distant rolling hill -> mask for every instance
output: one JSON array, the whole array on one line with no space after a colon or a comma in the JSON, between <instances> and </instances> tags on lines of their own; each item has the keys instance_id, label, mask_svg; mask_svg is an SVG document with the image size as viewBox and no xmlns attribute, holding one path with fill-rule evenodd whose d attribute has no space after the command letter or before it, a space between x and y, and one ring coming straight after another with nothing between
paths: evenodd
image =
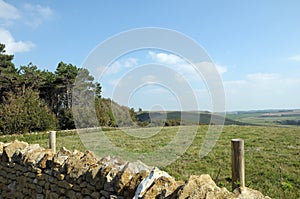
<instances>
[{"instance_id":1,"label":"distant rolling hill","mask_svg":"<svg viewBox=\"0 0 300 199\"><path fill-rule=\"evenodd\" d=\"M203 124L210 124L211 122L212 116L213 118L214 124L220 124L224 120L224 124L227 125L252 125L250 124L233 120L225 117L225 121L224 116L210 113L210 112L188 111L165 111L167 112L161 111L151 111L153 112L144 111L142 112L136 114L136 116L137 120L142 123L159 123L164 122L166 126L173 126L181 124L182 125Z\"/></svg>"},{"instance_id":2,"label":"distant rolling hill","mask_svg":"<svg viewBox=\"0 0 300 199\"><path fill-rule=\"evenodd\" d=\"M300 126L300 110L298 109L289 109L291 110L283 109L277 109L272 110L260 110L242 111L228 112L226 115L227 118L237 121L242 122L258 125L271 126Z\"/></svg>"}]
</instances>

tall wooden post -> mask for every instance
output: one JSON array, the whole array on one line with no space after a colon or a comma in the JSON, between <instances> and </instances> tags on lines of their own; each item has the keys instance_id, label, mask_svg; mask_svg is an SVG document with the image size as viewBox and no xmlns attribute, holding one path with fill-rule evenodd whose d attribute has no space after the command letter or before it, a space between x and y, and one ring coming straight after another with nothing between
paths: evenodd
<instances>
[{"instance_id":1,"label":"tall wooden post","mask_svg":"<svg viewBox=\"0 0 300 199\"><path fill-rule=\"evenodd\" d=\"M56 152L56 131L50 131L49 140L49 148L52 149L55 154Z\"/></svg>"},{"instance_id":2,"label":"tall wooden post","mask_svg":"<svg viewBox=\"0 0 300 199\"><path fill-rule=\"evenodd\" d=\"M231 140L232 152L232 190L239 187L244 187L245 185L245 175L244 156L244 140L242 139L233 139Z\"/></svg>"}]
</instances>

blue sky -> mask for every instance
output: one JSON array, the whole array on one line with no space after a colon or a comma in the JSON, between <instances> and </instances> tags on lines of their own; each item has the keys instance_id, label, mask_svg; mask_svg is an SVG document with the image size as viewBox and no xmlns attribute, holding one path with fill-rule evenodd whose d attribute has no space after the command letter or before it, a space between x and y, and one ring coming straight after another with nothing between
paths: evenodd
<instances>
[{"instance_id":1,"label":"blue sky","mask_svg":"<svg viewBox=\"0 0 300 199\"><path fill-rule=\"evenodd\" d=\"M15 54L14 62L16 66L25 65L31 62L40 68L54 71L60 61L80 66L96 46L111 36L130 29L148 27L157 27L175 30L184 34L193 39L204 48L217 67L223 82L226 99L226 110L242 110L288 108L300 108L300 94L298 89L300 84L300 1L180 1L66 1L50 0L38 1L0 0L0 42L6 44L8 52ZM168 52L152 51L146 51L138 53L132 53L117 60L114 66L122 69L120 75L124 74L126 66L136 67L150 62L158 64L177 65L172 61L178 59ZM141 107L145 109L156 107L163 109L178 109L175 98L171 103L165 100L175 95L168 91L166 95L159 94L144 97L153 85L144 89L138 89L124 105L129 105L136 108ZM200 109L211 110L211 102L208 90L201 86L204 82L196 84L189 75L189 73L182 74L188 81L197 98ZM99 81L104 87L103 96L112 97L111 91L117 86L111 82L121 77L108 76Z\"/></svg>"}]
</instances>

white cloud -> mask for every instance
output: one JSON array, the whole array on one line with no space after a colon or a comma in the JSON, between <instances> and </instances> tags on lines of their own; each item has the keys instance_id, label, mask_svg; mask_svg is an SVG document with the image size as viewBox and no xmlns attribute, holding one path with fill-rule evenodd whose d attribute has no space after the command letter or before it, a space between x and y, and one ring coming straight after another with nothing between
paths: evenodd
<instances>
[{"instance_id":1,"label":"white cloud","mask_svg":"<svg viewBox=\"0 0 300 199\"><path fill-rule=\"evenodd\" d=\"M108 80L108 83L112 86L114 87L122 85L121 84L121 78L115 78L117 79L112 79Z\"/></svg>"},{"instance_id":2,"label":"white cloud","mask_svg":"<svg viewBox=\"0 0 300 199\"><path fill-rule=\"evenodd\" d=\"M176 76L174 78L176 81L181 83L185 81L185 78L181 75L177 73L173 76Z\"/></svg>"},{"instance_id":3,"label":"white cloud","mask_svg":"<svg viewBox=\"0 0 300 199\"><path fill-rule=\"evenodd\" d=\"M0 0L0 19L4 20L4 24L3 22L2 25L11 24L15 23L17 21L28 25L35 28L39 26L44 20L49 19L53 16L54 12L49 6L44 6L37 4L27 4L29 3L24 4L24 6L18 9L14 6L11 4L7 3L2 0Z\"/></svg>"},{"instance_id":4,"label":"white cloud","mask_svg":"<svg viewBox=\"0 0 300 199\"><path fill-rule=\"evenodd\" d=\"M197 70L201 73L202 77L208 81L212 80L214 81L218 79L223 73L227 72L227 67L219 65L215 65L214 63L210 62L199 62L201 63L196 63Z\"/></svg>"},{"instance_id":5,"label":"white cloud","mask_svg":"<svg viewBox=\"0 0 300 199\"><path fill-rule=\"evenodd\" d=\"M142 82L147 83L145 84L150 83L159 82L159 80L156 76L152 75L149 75L142 77Z\"/></svg>"},{"instance_id":6,"label":"white cloud","mask_svg":"<svg viewBox=\"0 0 300 199\"><path fill-rule=\"evenodd\" d=\"M109 66L105 72L105 75L110 75L115 74L121 71L122 71L122 69L126 68L130 68L135 66L138 65L138 59L134 58L128 58L124 60L119 60L115 61ZM104 70L104 67L99 67L102 68L103 68L102 71Z\"/></svg>"},{"instance_id":7,"label":"white cloud","mask_svg":"<svg viewBox=\"0 0 300 199\"><path fill-rule=\"evenodd\" d=\"M36 15L38 15L44 18L48 18L52 16L53 15L53 11L50 7L46 6L37 5L29 4L28 3L24 5L24 10L28 12L29 12L33 13L32 12Z\"/></svg>"},{"instance_id":8,"label":"white cloud","mask_svg":"<svg viewBox=\"0 0 300 199\"><path fill-rule=\"evenodd\" d=\"M156 53L152 51L148 51L150 52L148 53L151 58L156 61L163 64L178 64L184 62L184 60L177 56L173 54L163 53Z\"/></svg>"},{"instance_id":9,"label":"white cloud","mask_svg":"<svg viewBox=\"0 0 300 199\"><path fill-rule=\"evenodd\" d=\"M53 10L49 7L48 6L44 7L40 5L37 5L36 8L37 8L37 12L42 16L45 18L48 18L52 16L53 14Z\"/></svg>"},{"instance_id":10,"label":"white cloud","mask_svg":"<svg viewBox=\"0 0 300 199\"><path fill-rule=\"evenodd\" d=\"M0 29L0 43L4 43L6 45L5 49L8 54L13 54L17 52L26 52L33 48L35 46L32 42L28 41L15 41L15 40L9 31L5 29L1 28Z\"/></svg>"},{"instance_id":11,"label":"white cloud","mask_svg":"<svg viewBox=\"0 0 300 199\"><path fill-rule=\"evenodd\" d=\"M277 74L271 74L257 73L255 74L248 74L244 80L240 80L228 81L224 82L224 86L226 95L226 102L228 110L240 110L278 108L300 108L300 95L297 93L298 87L300 84L300 79L291 78L287 77L283 77Z\"/></svg>"},{"instance_id":12,"label":"white cloud","mask_svg":"<svg viewBox=\"0 0 300 199\"><path fill-rule=\"evenodd\" d=\"M266 81L273 80L279 77L278 76L277 74L269 73L256 73L252 74L248 74L247 77L249 80L256 81Z\"/></svg>"},{"instance_id":13,"label":"white cloud","mask_svg":"<svg viewBox=\"0 0 300 199\"><path fill-rule=\"evenodd\" d=\"M122 67L122 65L120 61L115 61L114 63L113 61L113 65L112 63L109 68L108 68L106 72L109 74L114 74L120 71Z\"/></svg>"},{"instance_id":14,"label":"white cloud","mask_svg":"<svg viewBox=\"0 0 300 199\"><path fill-rule=\"evenodd\" d=\"M191 80L197 80L202 79L203 76L206 80L212 77L216 77L215 76L217 72L219 76L227 72L227 67L222 65L217 65L210 62L193 63L196 65L194 66L190 64L183 59L173 54L163 53L157 53L149 50L148 54L152 60L153 60L159 63L166 64L172 69L176 71L180 74L186 79ZM201 74L198 73L200 72Z\"/></svg>"},{"instance_id":15,"label":"white cloud","mask_svg":"<svg viewBox=\"0 0 300 199\"><path fill-rule=\"evenodd\" d=\"M221 75L227 72L227 67L226 66L218 65L217 63L216 68L220 75Z\"/></svg>"},{"instance_id":16,"label":"white cloud","mask_svg":"<svg viewBox=\"0 0 300 199\"><path fill-rule=\"evenodd\" d=\"M7 3L2 0L0 0L0 18L8 20L14 19L18 19L20 16L20 14L17 8L16 8L12 5Z\"/></svg>"},{"instance_id":17,"label":"white cloud","mask_svg":"<svg viewBox=\"0 0 300 199\"><path fill-rule=\"evenodd\" d=\"M46 6L37 5L29 4L28 3L24 5L23 12L25 23L26 24L30 26L35 28L42 24L42 23L45 19L49 19L53 16L54 12L50 7Z\"/></svg>"},{"instance_id":18,"label":"white cloud","mask_svg":"<svg viewBox=\"0 0 300 199\"><path fill-rule=\"evenodd\" d=\"M154 85L150 86L148 85L143 86L145 87L144 92L145 96L147 94L157 94L170 93L170 91L166 88L158 85ZM146 87L147 86L149 87Z\"/></svg>"},{"instance_id":19,"label":"white cloud","mask_svg":"<svg viewBox=\"0 0 300 199\"><path fill-rule=\"evenodd\" d=\"M296 55L289 57L289 60L296 61L300 61L300 54L298 55Z\"/></svg>"},{"instance_id":20,"label":"white cloud","mask_svg":"<svg viewBox=\"0 0 300 199\"><path fill-rule=\"evenodd\" d=\"M2 0L0 0L0 21L2 26L13 25L17 23L23 23L35 28L39 26L45 19L49 19L53 14L53 10L47 6L36 5L30 4L25 4L24 7L18 9L11 4L7 3ZM35 45L32 41L16 41L8 29L0 26L0 42L6 45L5 49L7 53L12 54L19 52L26 52L31 50Z\"/></svg>"},{"instance_id":21,"label":"white cloud","mask_svg":"<svg viewBox=\"0 0 300 199\"><path fill-rule=\"evenodd\" d=\"M135 58L129 58L125 60L123 64L125 67L132 67L137 65L138 64L138 60Z\"/></svg>"}]
</instances>

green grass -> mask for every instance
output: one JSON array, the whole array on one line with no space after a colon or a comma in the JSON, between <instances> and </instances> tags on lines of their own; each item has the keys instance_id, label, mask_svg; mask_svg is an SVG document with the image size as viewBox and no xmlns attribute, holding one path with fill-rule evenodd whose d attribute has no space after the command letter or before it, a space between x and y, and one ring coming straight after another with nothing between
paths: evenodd
<instances>
[{"instance_id":1,"label":"green grass","mask_svg":"<svg viewBox=\"0 0 300 199\"><path fill-rule=\"evenodd\" d=\"M241 126L226 126L215 147L205 158L201 159L197 158L199 147L203 141L203 136L205 133L205 129L201 129L193 143L183 156L165 169L170 173L180 179L186 180L190 174L195 174L208 173L215 179L219 170L221 171L218 182L219 185L224 185L230 190L231 185L228 180L231 176L231 144L230 140L233 138L241 138L245 140L245 159L246 185L250 187L258 190L274 198L282 198L282 191L280 187L280 177L279 168L282 168L284 181L293 185L292 190L286 190L287 198L300 198L300 135L299 128L288 128Z\"/></svg>"},{"instance_id":2,"label":"green grass","mask_svg":"<svg viewBox=\"0 0 300 199\"><path fill-rule=\"evenodd\" d=\"M73 131L58 131L56 134L56 147L58 151L61 147L65 147L70 150L74 150L76 149L81 151L85 151L86 149L80 139L80 138L75 130ZM36 143L45 148L49 148L49 133L43 132L39 133L30 133L15 135L4 135L0 136L0 141L3 142L9 142L15 140L24 141L30 143Z\"/></svg>"},{"instance_id":3,"label":"green grass","mask_svg":"<svg viewBox=\"0 0 300 199\"><path fill-rule=\"evenodd\" d=\"M281 127L251 126L225 126L221 135L212 151L202 159L199 158L199 152L209 126L200 126L194 140L191 145L185 153L175 161L166 167L162 168L178 180L186 181L191 174L197 175L205 173L209 173L214 180L220 171L217 182L218 186L224 186L231 191L231 139L236 138L241 138L245 140L245 153L246 185L251 188L256 189L273 198L282 198L283 194L279 171L281 167L284 185L290 185L286 191L286 198L300 198L300 128L292 127L285 128ZM130 136L119 130L113 130L107 129L103 133L113 144L130 152L134 152L147 153L165 146L171 141L176 134L178 127L165 127L161 131L149 138L140 139ZM76 132L57 132L57 148L64 146L72 150L76 149L84 152L85 148ZM8 141L16 139L26 141L30 143L38 143L47 148L49 135L45 133L35 135L33 134L0 137L0 141ZM137 133L144 133L152 129L143 128L145 129L133 130ZM98 138L93 136L94 140ZM101 148L102 144L97 147Z\"/></svg>"}]
</instances>

